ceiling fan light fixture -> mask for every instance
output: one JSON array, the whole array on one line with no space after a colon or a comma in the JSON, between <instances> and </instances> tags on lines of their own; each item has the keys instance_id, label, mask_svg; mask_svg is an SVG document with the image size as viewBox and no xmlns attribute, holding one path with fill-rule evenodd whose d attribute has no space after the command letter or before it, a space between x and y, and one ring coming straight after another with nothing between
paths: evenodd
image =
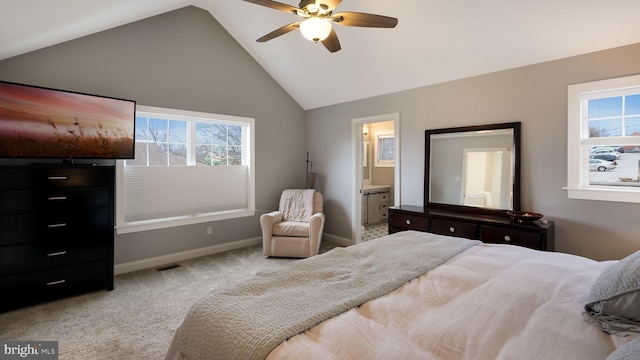
<instances>
[{"instance_id":1,"label":"ceiling fan light fixture","mask_svg":"<svg viewBox=\"0 0 640 360\"><path fill-rule=\"evenodd\" d=\"M394 28L398 22L397 18L381 15L349 11L334 13L335 8L341 4L342 0L301 0L298 7L271 0L243 0L245 1L298 16L299 20L281 27L255 40L262 43L299 29L303 37L316 43L320 41L327 50L332 53L339 51L341 47L337 34L333 28L333 22L342 26L360 27L383 28Z\"/></svg>"},{"instance_id":2,"label":"ceiling fan light fixture","mask_svg":"<svg viewBox=\"0 0 640 360\"><path fill-rule=\"evenodd\" d=\"M329 35L331 33L332 27L331 23L328 20L318 17L313 16L303 21L300 25L300 30L303 36L308 40L316 42L325 40Z\"/></svg>"}]
</instances>

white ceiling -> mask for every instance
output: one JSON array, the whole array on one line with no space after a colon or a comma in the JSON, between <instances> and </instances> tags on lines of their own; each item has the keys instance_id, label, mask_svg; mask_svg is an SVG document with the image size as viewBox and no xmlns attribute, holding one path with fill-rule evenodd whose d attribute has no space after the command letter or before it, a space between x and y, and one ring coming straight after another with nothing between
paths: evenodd
<instances>
[{"instance_id":1,"label":"white ceiling","mask_svg":"<svg viewBox=\"0 0 640 360\"><path fill-rule=\"evenodd\" d=\"M305 110L424 86L447 81L640 42L640 0L406 0L394 1L372 0L344 0L336 11L355 11L391 16L400 19L395 29L358 28L334 25L342 46L340 52L330 53L321 45L307 41L296 31L264 43L258 43L254 40L279 27L298 20L296 16L240 0L55 0L0 0L0 60L186 6L193 5L208 10L227 30L281 85ZM289 5L298 6L297 0L279 0Z\"/></svg>"}]
</instances>

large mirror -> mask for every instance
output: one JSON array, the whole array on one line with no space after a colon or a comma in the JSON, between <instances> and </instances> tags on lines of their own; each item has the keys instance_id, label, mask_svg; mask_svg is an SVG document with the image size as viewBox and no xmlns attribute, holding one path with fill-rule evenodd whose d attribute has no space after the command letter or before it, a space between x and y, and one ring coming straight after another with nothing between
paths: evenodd
<instances>
[{"instance_id":1,"label":"large mirror","mask_svg":"<svg viewBox=\"0 0 640 360\"><path fill-rule=\"evenodd\" d=\"M520 122L428 130L425 133L425 210L454 210L480 213L501 214L509 210L520 210Z\"/></svg>"}]
</instances>

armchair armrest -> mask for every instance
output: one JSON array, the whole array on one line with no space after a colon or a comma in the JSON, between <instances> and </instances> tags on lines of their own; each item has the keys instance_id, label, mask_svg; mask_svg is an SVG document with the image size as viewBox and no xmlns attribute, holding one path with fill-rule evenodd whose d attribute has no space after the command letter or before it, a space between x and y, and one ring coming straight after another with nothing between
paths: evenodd
<instances>
[{"instance_id":1,"label":"armchair armrest","mask_svg":"<svg viewBox=\"0 0 640 360\"><path fill-rule=\"evenodd\" d=\"M274 211L261 215L260 219L261 225L263 222L267 222L272 225L279 222L282 222L283 217L283 213L280 211Z\"/></svg>"},{"instance_id":2,"label":"armchair armrest","mask_svg":"<svg viewBox=\"0 0 640 360\"><path fill-rule=\"evenodd\" d=\"M322 228L319 228L324 225L324 223L325 217L323 213L315 213L310 217L309 221L310 227L310 231L313 232L322 231Z\"/></svg>"},{"instance_id":3,"label":"armchair armrest","mask_svg":"<svg viewBox=\"0 0 640 360\"><path fill-rule=\"evenodd\" d=\"M315 249L314 255L318 253L321 241L325 219L325 215L322 213L316 213L311 216L309 223L309 231L310 249Z\"/></svg>"},{"instance_id":4,"label":"armchair armrest","mask_svg":"<svg viewBox=\"0 0 640 360\"><path fill-rule=\"evenodd\" d=\"M263 245L264 255L271 256L271 242L273 235L273 225L282 221L283 214L279 211L272 211L272 212L261 215L260 220L262 234L263 240Z\"/></svg>"}]
</instances>

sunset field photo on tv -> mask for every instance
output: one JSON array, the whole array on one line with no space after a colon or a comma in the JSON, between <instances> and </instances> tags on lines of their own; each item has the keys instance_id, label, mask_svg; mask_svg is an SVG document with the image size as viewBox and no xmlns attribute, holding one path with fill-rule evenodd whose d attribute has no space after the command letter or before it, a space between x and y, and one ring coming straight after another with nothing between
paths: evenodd
<instances>
[{"instance_id":1,"label":"sunset field photo on tv","mask_svg":"<svg viewBox=\"0 0 640 360\"><path fill-rule=\"evenodd\" d=\"M44 88L4 82L0 82L0 157L43 158L86 159L131 159L134 155L134 139L135 101Z\"/></svg>"}]
</instances>

